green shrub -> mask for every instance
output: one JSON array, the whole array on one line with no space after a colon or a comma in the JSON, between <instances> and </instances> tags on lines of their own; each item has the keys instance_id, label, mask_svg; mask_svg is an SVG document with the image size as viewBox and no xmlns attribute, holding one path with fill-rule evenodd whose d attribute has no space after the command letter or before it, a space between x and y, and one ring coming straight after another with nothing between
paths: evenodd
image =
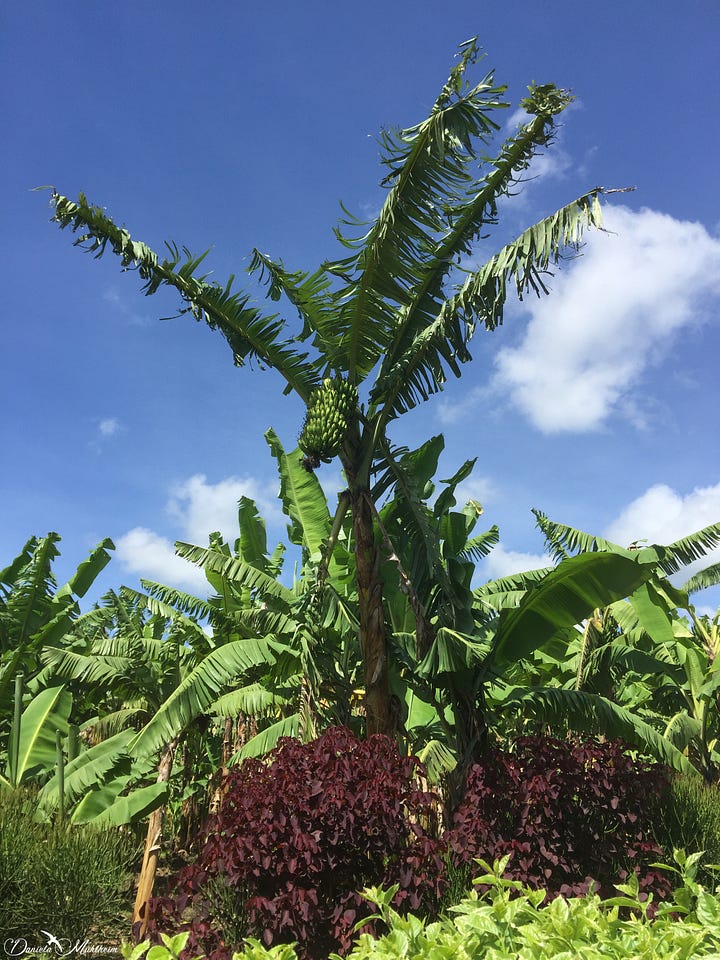
<instances>
[{"instance_id":1,"label":"green shrub","mask_svg":"<svg viewBox=\"0 0 720 960\"><path fill-rule=\"evenodd\" d=\"M21 937L31 942L43 928L60 938L81 939L92 932L108 935L112 932L125 933L129 921L128 904L131 896L132 862L136 853L135 840L116 829L102 831L89 827L35 822L36 798L32 792L18 790L0 792L0 930L6 938Z\"/></svg>"},{"instance_id":2,"label":"green shrub","mask_svg":"<svg viewBox=\"0 0 720 960\"><path fill-rule=\"evenodd\" d=\"M720 864L720 790L716 784L707 785L700 777L676 776L671 782L664 796L661 814L655 826L656 839L664 849L677 848L704 851L700 862L699 877L704 884L712 888L718 881L718 873L708 870L709 865Z\"/></svg>"}]
</instances>

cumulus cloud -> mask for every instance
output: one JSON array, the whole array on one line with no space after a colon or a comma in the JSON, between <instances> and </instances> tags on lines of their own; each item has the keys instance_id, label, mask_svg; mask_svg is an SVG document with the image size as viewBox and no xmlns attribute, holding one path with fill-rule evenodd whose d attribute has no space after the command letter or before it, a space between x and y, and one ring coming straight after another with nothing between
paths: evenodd
<instances>
[{"instance_id":1,"label":"cumulus cloud","mask_svg":"<svg viewBox=\"0 0 720 960\"><path fill-rule=\"evenodd\" d=\"M120 421L116 418L112 417L102 419L99 423L99 431L102 437L110 437L116 434L120 428Z\"/></svg>"},{"instance_id":2,"label":"cumulus cloud","mask_svg":"<svg viewBox=\"0 0 720 960\"><path fill-rule=\"evenodd\" d=\"M698 487L684 496L665 484L653 485L621 511L606 529L604 535L607 539L624 546L638 540L646 540L650 543L667 544L683 538L709 525L720 522L720 483L714 486ZM712 563L720 562L720 550L716 550L682 571L674 580L683 582L700 569Z\"/></svg>"},{"instance_id":3,"label":"cumulus cloud","mask_svg":"<svg viewBox=\"0 0 720 960\"><path fill-rule=\"evenodd\" d=\"M125 570L139 577L168 584L204 595L208 593L209 585L202 571L187 561L175 555L173 543L151 530L141 527L136 527L116 539L116 557Z\"/></svg>"},{"instance_id":4,"label":"cumulus cloud","mask_svg":"<svg viewBox=\"0 0 720 960\"><path fill-rule=\"evenodd\" d=\"M238 535L237 504L242 496L256 500L260 514L269 522L280 522L282 514L275 495L275 489L251 477L227 477L214 484L203 474L196 474L170 489L166 510L178 531L175 539L206 546L210 532L219 531L226 540L232 543ZM174 542L152 530L137 526L116 540L117 556L122 566L131 573L204 594L208 593L208 582L200 569L175 555Z\"/></svg>"},{"instance_id":5,"label":"cumulus cloud","mask_svg":"<svg viewBox=\"0 0 720 960\"><path fill-rule=\"evenodd\" d=\"M552 559L547 555L515 551L506 549L500 542L482 562L481 573L481 581L498 579L503 577L553 565Z\"/></svg>"},{"instance_id":6,"label":"cumulus cloud","mask_svg":"<svg viewBox=\"0 0 720 960\"><path fill-rule=\"evenodd\" d=\"M149 315L137 311L123 298L115 286L105 290L101 295L102 300L111 307L114 312L123 318L123 320L132 326L146 326L151 323L151 319Z\"/></svg>"},{"instance_id":7,"label":"cumulus cloud","mask_svg":"<svg viewBox=\"0 0 720 960\"><path fill-rule=\"evenodd\" d=\"M455 497L458 504L463 505L469 501L472 500L483 506L492 501L497 492L492 480L487 477L478 475L476 476L472 475L459 484L455 492Z\"/></svg>"},{"instance_id":8,"label":"cumulus cloud","mask_svg":"<svg viewBox=\"0 0 720 960\"><path fill-rule=\"evenodd\" d=\"M180 522L184 538L193 543L206 544L209 533L219 531L228 542L234 540L238 536L237 505L242 496L252 499L257 503L260 514L268 521L278 521L281 516L281 509L276 498L277 490L251 477L227 477L215 484L209 482L204 474L196 474L172 488L167 506L168 514Z\"/></svg>"},{"instance_id":9,"label":"cumulus cloud","mask_svg":"<svg viewBox=\"0 0 720 960\"><path fill-rule=\"evenodd\" d=\"M680 330L710 319L709 297L720 290L720 240L711 236L701 224L678 220L647 208L636 213L624 207L609 207L606 212L606 226L611 233L592 233L583 256L553 278L551 297L524 301L531 317L519 346L500 350L491 389L503 393L538 428L545 433L590 431L601 427L612 414L619 413L638 423L638 406L632 395L633 385L648 368L664 359Z\"/></svg>"}]
</instances>

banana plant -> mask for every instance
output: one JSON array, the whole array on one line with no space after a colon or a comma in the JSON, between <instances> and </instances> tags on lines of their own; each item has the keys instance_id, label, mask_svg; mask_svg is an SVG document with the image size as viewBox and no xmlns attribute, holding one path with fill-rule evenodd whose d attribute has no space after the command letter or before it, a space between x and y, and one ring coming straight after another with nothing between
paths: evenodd
<instances>
[{"instance_id":1,"label":"banana plant","mask_svg":"<svg viewBox=\"0 0 720 960\"><path fill-rule=\"evenodd\" d=\"M600 187L588 191L504 244L492 236L499 221L499 202L513 195L535 156L551 142L557 119L574 98L552 84L532 85L521 104L530 119L498 144L499 117L509 104L491 72L471 84L466 77L479 52L476 39L462 45L458 60L425 119L404 129L384 132L380 140L386 198L376 219L365 224L347 215L335 233L344 248L341 257L310 272L287 270L282 263L255 249L248 269L266 286L269 299L286 304L281 313L265 313L252 302L253 292L234 289L234 277L224 284L212 281L200 271L204 258L170 243L167 256L160 256L80 195L77 202L53 191L53 221L79 234L76 243L98 257L108 250L118 257L123 269L136 268L148 295L168 285L182 297L181 310L225 336L237 367L255 358L261 367L273 367L300 401L306 418L302 435L307 469L338 456L348 482L348 495L339 502L333 527L342 527L346 513L351 519L367 733L395 733L397 722L389 684L389 650L381 566L383 549L371 479L385 461L388 425L441 390L448 375L461 376L461 365L471 360L469 343L478 326L493 331L503 322L507 295L547 294L544 275L569 250L577 250L586 228L601 225Z\"/></svg>"},{"instance_id":2,"label":"banana plant","mask_svg":"<svg viewBox=\"0 0 720 960\"><path fill-rule=\"evenodd\" d=\"M388 451L387 468L396 475L393 498L382 508L376 521L385 541L387 557L382 571L391 601L398 673L391 676L393 688L405 703L405 729L414 750L425 759L436 777L459 765L450 782L457 799L461 793L466 767L484 751L491 726L520 708L531 713L548 700L545 691L523 684L525 666L537 652L561 647L592 612L636 593L654 574L658 561L657 551L598 551L565 558L557 565L472 588L475 565L498 541L496 527L476 536L474 532L482 508L473 501L456 510L456 487L472 471L472 462L464 463L435 496L434 475L443 440L436 437L415 451ZM690 766L680 752L654 728L604 697L562 691L552 694L552 702L569 727L629 738L657 757L683 770ZM382 474L377 485L391 486Z\"/></svg>"},{"instance_id":3,"label":"banana plant","mask_svg":"<svg viewBox=\"0 0 720 960\"><path fill-rule=\"evenodd\" d=\"M264 523L253 501L242 498L238 515L240 534L232 549L218 534L211 535L209 547L177 542L177 554L201 566L216 594L200 607L197 600L154 584L144 583L151 596L176 609L205 615L213 628L213 651L201 660L143 728L133 746L140 753L150 753L164 739L175 736L203 711L223 717L255 713L262 729L232 758L232 762L270 750L281 736L301 734L305 739L314 736L319 724L351 722L353 691L356 687L359 656L352 554L348 546L348 530L331 517L318 477L301 467L302 454L299 448L287 454L272 429L265 436L278 465L281 503L288 518L288 539L301 550L300 566L290 587L281 580L283 548L268 553ZM238 687L236 681L245 676L246 681Z\"/></svg>"},{"instance_id":4,"label":"banana plant","mask_svg":"<svg viewBox=\"0 0 720 960\"><path fill-rule=\"evenodd\" d=\"M147 724L177 692L200 662L208 679L217 652L200 623L152 597L123 587L118 594L111 590L100 605L78 623L75 645L46 649L43 655L44 669L35 680L39 683L60 677L97 692L101 715L88 721L85 730L101 736L121 726L130 725L84 751L42 791L41 806L48 810L77 799L77 807L70 817L76 822L91 822L97 825L120 824L150 815L133 919L144 924L143 906L152 893L174 760L181 738L190 739L189 722L182 723L178 731L161 738L146 751L135 749ZM257 664L259 641L249 650L223 651L223 668L232 662L236 674ZM216 694L221 691L224 680L216 679Z\"/></svg>"},{"instance_id":5,"label":"banana plant","mask_svg":"<svg viewBox=\"0 0 720 960\"><path fill-rule=\"evenodd\" d=\"M546 683L538 687L526 684L526 663L537 652L562 645L597 608L607 606L631 594L652 576L657 562L655 552L649 549L638 554L601 551L586 553L564 559L545 576L531 584L516 607L504 607L495 621L485 625L487 647L476 652L472 669L467 671L471 690L485 693L485 708L489 716L502 717L514 713L557 728L560 724L578 732L599 733L631 742L660 761L678 770L692 773L692 768L682 753L645 719L602 695Z\"/></svg>"},{"instance_id":6,"label":"banana plant","mask_svg":"<svg viewBox=\"0 0 720 960\"><path fill-rule=\"evenodd\" d=\"M61 811L68 814L72 823L92 823L96 826L119 826L141 819L162 802L167 791L167 784L162 791L153 786L133 789L127 797L117 798L121 791L148 773L148 769L141 771L131 758L127 747L135 731L125 730L66 760L65 754L69 751L70 716L73 705L72 695L63 685L44 689L32 698L11 729L8 763L5 776L0 775L0 789L14 789L31 785L41 787L38 794L37 816L41 819L51 818Z\"/></svg>"},{"instance_id":7,"label":"banana plant","mask_svg":"<svg viewBox=\"0 0 720 960\"><path fill-rule=\"evenodd\" d=\"M195 655L188 641L204 635L198 623L191 632L187 627L148 609L148 598L126 587L117 592L110 590L93 610L76 618L71 634L60 644L46 644L40 657L41 668L28 684L31 689L40 690L61 680L68 688L81 692L85 704L92 703L96 714L88 716L87 709L75 717L81 727L79 751L67 756L67 763L41 788L38 812L49 817L58 809L66 809L72 822L94 822L118 825L139 819L164 802L168 790L147 782L152 778L152 764L133 756L129 744L144 720L151 715Z\"/></svg>"},{"instance_id":8,"label":"banana plant","mask_svg":"<svg viewBox=\"0 0 720 960\"><path fill-rule=\"evenodd\" d=\"M5 776L0 776L0 787L13 789L32 782L41 782L54 772L57 760L56 743L57 733L66 738L69 730L69 719L72 707L72 696L64 686L57 686L45 690L33 697L21 713L17 708L10 732ZM18 708L21 704L23 686L18 682L15 687Z\"/></svg>"},{"instance_id":9,"label":"banana plant","mask_svg":"<svg viewBox=\"0 0 720 960\"><path fill-rule=\"evenodd\" d=\"M39 670L41 653L46 645L61 643L70 632L79 614L78 600L83 597L110 559L110 550L114 549L112 541L105 538L79 566L68 582L58 587L52 568L53 561L59 556L60 535L50 532L46 537L29 539L19 554L0 573L0 737L8 734L12 713L12 688L18 672L29 679Z\"/></svg>"},{"instance_id":10,"label":"banana plant","mask_svg":"<svg viewBox=\"0 0 720 960\"><path fill-rule=\"evenodd\" d=\"M717 739L720 734L715 661L717 630L713 620L698 617L687 592L715 584L718 565L710 565L690 579L683 588L677 588L667 579L720 545L720 523L710 525L671 544L653 546L658 556L655 572L626 599L594 610L581 631L571 632L564 654L560 652L554 664L547 664L547 671L555 674L557 686L579 692L605 692L607 697L634 716L654 726L675 749L682 751L694 768L708 780L715 780L718 769ZM539 511L534 511L551 553L558 559L580 551L625 553L619 545L552 521ZM536 703L537 714L551 721L558 712L546 701Z\"/></svg>"}]
</instances>

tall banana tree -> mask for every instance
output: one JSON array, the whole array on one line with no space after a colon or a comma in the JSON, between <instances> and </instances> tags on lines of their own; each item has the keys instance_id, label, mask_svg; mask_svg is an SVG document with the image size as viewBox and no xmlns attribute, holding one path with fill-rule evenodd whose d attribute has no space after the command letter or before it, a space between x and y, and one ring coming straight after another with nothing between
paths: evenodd
<instances>
[{"instance_id":1,"label":"tall banana tree","mask_svg":"<svg viewBox=\"0 0 720 960\"><path fill-rule=\"evenodd\" d=\"M471 359L468 343L479 325L490 332L503 322L507 294L548 293L543 276L569 249L577 249L586 226L601 226L600 187L585 193L504 245L489 238L499 220L499 200L511 195L536 154L550 144L556 120L573 98L552 84L533 86L521 104L530 119L498 145L499 115L508 105L491 72L472 85L465 78L479 51L475 39L462 46L458 60L426 118L405 129L383 132L381 141L386 198L375 220L365 224L348 215L335 232L346 255L311 272L291 271L261 251L254 251L250 268L267 287L270 300L287 302L291 315L264 313L251 303L251 294L211 281L199 271L203 258L169 244L169 255L161 257L80 195L77 202L53 192L54 221L80 235L75 243L100 257L108 248L120 258L123 269L136 268L149 295L168 285L181 294L183 312L223 333L238 367L253 359L278 371L307 409L301 441L308 470L338 455L348 484L348 495L339 502L338 513L351 511L368 733L393 731L395 720L388 682L388 648L381 565L381 539L376 524L371 478L389 459L387 425L441 389L449 373L460 376L462 364ZM484 249L493 253L478 268Z\"/></svg>"}]
</instances>

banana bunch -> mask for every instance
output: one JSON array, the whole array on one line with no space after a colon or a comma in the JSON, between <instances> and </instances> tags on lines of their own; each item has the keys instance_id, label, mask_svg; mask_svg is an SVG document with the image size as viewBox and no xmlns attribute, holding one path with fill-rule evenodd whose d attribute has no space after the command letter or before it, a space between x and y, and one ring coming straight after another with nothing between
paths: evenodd
<instances>
[{"instance_id":1,"label":"banana bunch","mask_svg":"<svg viewBox=\"0 0 720 960\"><path fill-rule=\"evenodd\" d=\"M298 442L300 448L306 456L305 464L310 470L323 462L329 463L339 452L345 439L351 418L357 406L358 398L357 387L340 377L325 379L320 387L313 391L309 398L305 419Z\"/></svg>"}]
</instances>

